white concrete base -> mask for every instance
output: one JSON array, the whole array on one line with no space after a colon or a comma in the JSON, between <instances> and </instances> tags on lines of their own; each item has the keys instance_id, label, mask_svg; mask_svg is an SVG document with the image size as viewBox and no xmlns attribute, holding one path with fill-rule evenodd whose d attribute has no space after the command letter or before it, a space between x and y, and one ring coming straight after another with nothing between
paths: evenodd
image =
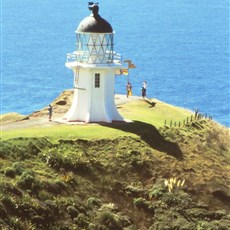
<instances>
[{"instance_id":1,"label":"white concrete base","mask_svg":"<svg viewBox=\"0 0 230 230\"><path fill-rule=\"evenodd\" d=\"M76 121L69 121L63 118L60 118L53 121L56 122L69 125L93 125L91 126L96 125L101 125L99 124L104 122L92 122L88 123L90 122ZM119 122L132 123L133 121L128 119L124 119L121 121L113 121L115 124L115 122ZM107 122L106 122L104 123L109 123Z\"/></svg>"}]
</instances>

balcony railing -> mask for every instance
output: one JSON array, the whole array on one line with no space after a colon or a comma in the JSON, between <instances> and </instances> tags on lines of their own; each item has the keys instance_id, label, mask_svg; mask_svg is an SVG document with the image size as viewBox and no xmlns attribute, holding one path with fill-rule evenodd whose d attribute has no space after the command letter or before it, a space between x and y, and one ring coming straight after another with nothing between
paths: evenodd
<instances>
[{"instance_id":1,"label":"balcony railing","mask_svg":"<svg viewBox=\"0 0 230 230\"><path fill-rule=\"evenodd\" d=\"M67 54L67 61L65 62L78 62L90 64L100 64L117 63L121 63L121 55L115 52L107 51L105 53L101 53L95 54L97 53L91 53L88 51L75 51L75 52Z\"/></svg>"}]
</instances>

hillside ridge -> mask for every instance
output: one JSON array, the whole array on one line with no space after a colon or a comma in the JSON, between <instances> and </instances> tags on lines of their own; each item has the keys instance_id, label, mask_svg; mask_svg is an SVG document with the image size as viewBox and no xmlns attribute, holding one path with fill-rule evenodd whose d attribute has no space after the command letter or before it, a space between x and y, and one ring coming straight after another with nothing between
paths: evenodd
<instances>
[{"instance_id":1,"label":"hillside ridge","mask_svg":"<svg viewBox=\"0 0 230 230\"><path fill-rule=\"evenodd\" d=\"M133 101L119 105L120 112L133 121L124 123L77 125L48 125L46 109L40 111L30 115L29 119L20 122L41 118L45 120L43 126L21 127L17 129L5 129L2 133L0 156L0 228L5 229L91 229L95 230L104 229L124 230L182 229L192 230L203 229L230 229L230 152L229 129L209 119L202 119L192 120L180 126L163 125L166 117L170 122L172 117L178 116L177 123L193 113L163 103L154 99L150 100L155 106L137 98ZM165 111L169 111L164 117ZM156 119L161 119L159 123Z\"/></svg>"}]
</instances>

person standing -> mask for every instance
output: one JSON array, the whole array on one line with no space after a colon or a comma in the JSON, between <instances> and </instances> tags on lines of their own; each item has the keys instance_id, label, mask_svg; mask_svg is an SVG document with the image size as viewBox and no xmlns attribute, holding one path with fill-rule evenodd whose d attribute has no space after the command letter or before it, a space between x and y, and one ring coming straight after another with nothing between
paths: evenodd
<instances>
[{"instance_id":1,"label":"person standing","mask_svg":"<svg viewBox=\"0 0 230 230\"><path fill-rule=\"evenodd\" d=\"M51 104L49 104L48 109L49 121L52 121L52 108Z\"/></svg>"},{"instance_id":2,"label":"person standing","mask_svg":"<svg viewBox=\"0 0 230 230\"><path fill-rule=\"evenodd\" d=\"M130 82L128 82L127 87L127 98L130 96L132 96L132 86Z\"/></svg>"},{"instance_id":3,"label":"person standing","mask_svg":"<svg viewBox=\"0 0 230 230\"><path fill-rule=\"evenodd\" d=\"M142 97L145 98L146 96L147 87L147 83L145 80L142 84Z\"/></svg>"}]
</instances>

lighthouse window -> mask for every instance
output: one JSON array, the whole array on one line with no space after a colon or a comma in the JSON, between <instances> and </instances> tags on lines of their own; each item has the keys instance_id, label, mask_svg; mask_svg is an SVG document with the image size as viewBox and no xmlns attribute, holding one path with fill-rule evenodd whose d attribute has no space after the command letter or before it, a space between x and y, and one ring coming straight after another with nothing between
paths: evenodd
<instances>
[{"instance_id":1,"label":"lighthouse window","mask_svg":"<svg viewBox=\"0 0 230 230\"><path fill-rule=\"evenodd\" d=\"M100 88L100 75L101 74L97 73L95 75L95 88Z\"/></svg>"}]
</instances>

